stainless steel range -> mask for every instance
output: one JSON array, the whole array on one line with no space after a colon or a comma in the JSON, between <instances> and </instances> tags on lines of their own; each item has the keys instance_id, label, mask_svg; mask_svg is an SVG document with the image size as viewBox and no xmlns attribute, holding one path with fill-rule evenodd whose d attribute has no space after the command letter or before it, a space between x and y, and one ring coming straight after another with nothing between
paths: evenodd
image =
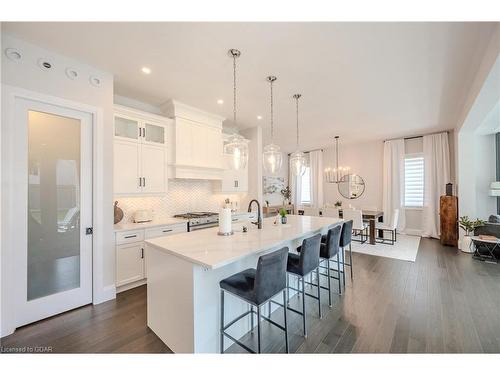
<instances>
[{"instance_id":1,"label":"stainless steel range","mask_svg":"<svg viewBox=\"0 0 500 375\"><path fill-rule=\"evenodd\" d=\"M214 227L218 225L218 213L210 212L191 212L189 213L174 215L175 218L180 218L189 220L188 223L188 232L207 228Z\"/></svg>"}]
</instances>

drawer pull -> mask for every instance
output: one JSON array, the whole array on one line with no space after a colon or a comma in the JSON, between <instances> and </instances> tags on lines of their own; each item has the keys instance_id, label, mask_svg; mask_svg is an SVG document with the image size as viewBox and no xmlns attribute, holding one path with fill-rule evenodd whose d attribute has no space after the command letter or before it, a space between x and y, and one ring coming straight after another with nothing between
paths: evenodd
<instances>
[{"instance_id":1,"label":"drawer pull","mask_svg":"<svg viewBox=\"0 0 500 375\"><path fill-rule=\"evenodd\" d=\"M165 230L161 231L164 233L174 231L171 229L167 229Z\"/></svg>"},{"instance_id":2,"label":"drawer pull","mask_svg":"<svg viewBox=\"0 0 500 375\"><path fill-rule=\"evenodd\" d=\"M144 257L144 248L141 248L141 259L145 258Z\"/></svg>"},{"instance_id":3,"label":"drawer pull","mask_svg":"<svg viewBox=\"0 0 500 375\"><path fill-rule=\"evenodd\" d=\"M124 238L128 239L129 238L134 238L138 236L135 234L133 235L124 236Z\"/></svg>"}]
</instances>

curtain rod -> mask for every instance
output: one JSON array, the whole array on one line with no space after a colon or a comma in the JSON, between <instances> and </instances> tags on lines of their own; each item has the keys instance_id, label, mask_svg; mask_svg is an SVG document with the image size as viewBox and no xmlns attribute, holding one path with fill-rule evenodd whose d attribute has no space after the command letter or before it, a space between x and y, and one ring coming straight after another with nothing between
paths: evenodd
<instances>
[{"instance_id":1,"label":"curtain rod","mask_svg":"<svg viewBox=\"0 0 500 375\"><path fill-rule=\"evenodd\" d=\"M304 151L302 152L306 154L314 151L323 151L323 149L321 148L317 149L314 149L306 151ZM287 155L289 156L293 153L289 153Z\"/></svg>"},{"instance_id":2,"label":"curtain rod","mask_svg":"<svg viewBox=\"0 0 500 375\"><path fill-rule=\"evenodd\" d=\"M425 136L444 133L450 134L448 130L445 131L441 131L430 133L414 136L409 137L397 138L393 138L384 140L383 142L400 139L409 140L411 139L422 138Z\"/></svg>"}]
</instances>

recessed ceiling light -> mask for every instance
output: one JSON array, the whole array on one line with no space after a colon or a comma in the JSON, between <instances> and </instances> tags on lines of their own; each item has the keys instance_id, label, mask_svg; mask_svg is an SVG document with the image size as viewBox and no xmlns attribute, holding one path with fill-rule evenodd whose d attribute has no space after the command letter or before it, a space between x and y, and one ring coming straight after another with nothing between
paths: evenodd
<instances>
[{"instance_id":1,"label":"recessed ceiling light","mask_svg":"<svg viewBox=\"0 0 500 375\"><path fill-rule=\"evenodd\" d=\"M149 74L151 73L151 69L147 67L142 67L141 71L145 74Z\"/></svg>"},{"instance_id":2,"label":"recessed ceiling light","mask_svg":"<svg viewBox=\"0 0 500 375\"><path fill-rule=\"evenodd\" d=\"M259 120L263 119L262 118L262 116L258 115L257 118Z\"/></svg>"},{"instance_id":3,"label":"recessed ceiling light","mask_svg":"<svg viewBox=\"0 0 500 375\"><path fill-rule=\"evenodd\" d=\"M225 102L221 99L218 99L217 102L217 104L222 104Z\"/></svg>"}]
</instances>

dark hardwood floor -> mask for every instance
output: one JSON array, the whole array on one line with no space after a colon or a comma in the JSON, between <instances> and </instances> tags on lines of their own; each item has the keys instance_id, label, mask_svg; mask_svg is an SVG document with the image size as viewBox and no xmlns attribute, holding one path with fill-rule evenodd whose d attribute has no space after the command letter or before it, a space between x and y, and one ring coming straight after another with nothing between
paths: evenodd
<instances>
[{"instance_id":1,"label":"dark hardwood floor","mask_svg":"<svg viewBox=\"0 0 500 375\"><path fill-rule=\"evenodd\" d=\"M315 302L308 297L308 339L301 337L302 328L300 317L290 311L290 348L292 352L314 353L500 353L500 266L476 261L454 248L442 247L437 240L422 239L415 263L354 253L354 282L347 281L346 293L342 297L334 296L334 305L330 310L327 305L327 292L323 291L323 319L319 320ZM98 352L161 353L170 351L146 325L146 287L140 287L118 295L116 300L93 306L87 306L20 328L13 334L1 340L1 347L51 347L53 352ZM263 321L262 345L265 352L284 352L283 333L278 329ZM273 318L282 323L282 310L273 313ZM249 334L243 339L250 343L254 341L256 335ZM244 352L234 344L229 352Z\"/></svg>"}]
</instances>

